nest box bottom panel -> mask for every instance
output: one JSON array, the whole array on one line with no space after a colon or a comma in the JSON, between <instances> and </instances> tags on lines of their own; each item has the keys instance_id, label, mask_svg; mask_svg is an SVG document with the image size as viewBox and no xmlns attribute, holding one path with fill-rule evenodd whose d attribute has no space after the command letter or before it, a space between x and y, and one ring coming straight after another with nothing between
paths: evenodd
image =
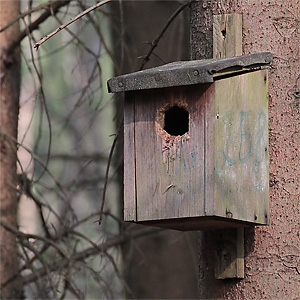
<instances>
[{"instance_id":1,"label":"nest box bottom panel","mask_svg":"<svg viewBox=\"0 0 300 300\"><path fill-rule=\"evenodd\" d=\"M125 147L124 159L125 169L125 195L124 214L125 220L151 225L182 230L193 230L205 228L232 227L251 225L266 225L269 221L268 138L268 90L266 69L226 78L221 78L211 83L127 92L125 104Z\"/></svg>"},{"instance_id":2,"label":"nest box bottom panel","mask_svg":"<svg viewBox=\"0 0 300 300\"><path fill-rule=\"evenodd\" d=\"M152 221L136 222L143 225L171 229L183 231L202 230L208 230L224 228L230 228L245 227L249 226L249 222L244 222L233 220L229 220L224 218L209 216L202 217L197 217L179 218L164 220L154 220Z\"/></svg>"}]
</instances>

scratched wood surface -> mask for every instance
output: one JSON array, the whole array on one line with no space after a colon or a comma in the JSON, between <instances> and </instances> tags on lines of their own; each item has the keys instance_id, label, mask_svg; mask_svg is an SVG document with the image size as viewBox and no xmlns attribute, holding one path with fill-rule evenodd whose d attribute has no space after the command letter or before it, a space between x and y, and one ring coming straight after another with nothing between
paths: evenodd
<instances>
[{"instance_id":1,"label":"scratched wood surface","mask_svg":"<svg viewBox=\"0 0 300 300\"><path fill-rule=\"evenodd\" d=\"M246 74L216 81L215 86L215 143L214 147L215 155L215 169L214 173L215 179L214 189L215 209L214 213L219 216L247 221L260 224L268 224L269 220L269 185L268 154L268 96L267 73L266 69Z\"/></svg>"},{"instance_id":2,"label":"scratched wood surface","mask_svg":"<svg viewBox=\"0 0 300 300\"><path fill-rule=\"evenodd\" d=\"M124 221L136 221L136 197L135 162L135 140L134 133L135 135L134 124L134 100L133 93L128 92L126 95L126 99L124 107L124 163Z\"/></svg>"},{"instance_id":3,"label":"scratched wood surface","mask_svg":"<svg viewBox=\"0 0 300 300\"><path fill-rule=\"evenodd\" d=\"M136 120L135 129L136 163L137 204L137 215L138 221L167 219L200 216L204 215L204 104L201 97L207 85L198 86L180 87L146 91L137 93L137 97L144 97L136 102L135 111ZM185 108L189 112L190 120L188 133L175 137L168 134L162 129L164 125L163 116L164 110L174 105Z\"/></svg>"}]
</instances>

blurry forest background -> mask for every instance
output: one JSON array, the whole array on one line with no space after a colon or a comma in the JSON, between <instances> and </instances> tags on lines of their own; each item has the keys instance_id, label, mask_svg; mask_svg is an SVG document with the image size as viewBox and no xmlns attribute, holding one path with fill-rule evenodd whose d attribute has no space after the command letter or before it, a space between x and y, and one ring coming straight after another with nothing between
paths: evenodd
<instances>
[{"instance_id":1,"label":"blurry forest background","mask_svg":"<svg viewBox=\"0 0 300 300\"><path fill-rule=\"evenodd\" d=\"M19 18L10 20L15 27L19 21L24 37L21 42L21 71L20 106L18 141L18 227L10 227L2 217L2 226L18 238L19 263L17 270L12 270L2 277L3 298L19 281L19 287L23 285L23 297L33 299L65 299L70 298L83 299L122 298L126 295L131 298L193 298L197 296L197 270L196 235L124 224L122 207L123 181L122 177L123 163L122 125L123 105L122 95L115 96L107 92L106 81L114 75L127 73L177 60L189 60L189 8L185 1L115 1L101 7L72 24L41 45L37 52L33 47L36 42L89 7L97 1L43 1L29 0L21 2ZM36 27L37 20L48 13L47 18ZM6 28L1 23L1 31L5 33Z\"/></svg>"}]
</instances>

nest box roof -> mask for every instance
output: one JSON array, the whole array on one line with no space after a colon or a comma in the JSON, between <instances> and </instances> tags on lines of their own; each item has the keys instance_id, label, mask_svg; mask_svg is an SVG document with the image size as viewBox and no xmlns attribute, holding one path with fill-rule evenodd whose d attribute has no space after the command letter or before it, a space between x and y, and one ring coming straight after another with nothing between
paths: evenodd
<instances>
[{"instance_id":1,"label":"nest box roof","mask_svg":"<svg viewBox=\"0 0 300 300\"><path fill-rule=\"evenodd\" d=\"M262 67L262 66L270 64L273 58L271 53L267 52L259 53L234 57L228 58L211 59L174 62L157 67L115 77L108 80L108 91L114 93L119 92L148 89L169 87L205 83L212 83L217 78L221 76L229 76L238 73L254 70Z\"/></svg>"}]
</instances>

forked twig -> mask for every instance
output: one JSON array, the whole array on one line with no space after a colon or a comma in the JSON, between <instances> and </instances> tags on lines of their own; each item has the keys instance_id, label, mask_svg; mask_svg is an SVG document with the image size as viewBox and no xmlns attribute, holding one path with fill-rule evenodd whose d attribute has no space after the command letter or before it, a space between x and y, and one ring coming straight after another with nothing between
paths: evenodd
<instances>
[{"instance_id":1,"label":"forked twig","mask_svg":"<svg viewBox=\"0 0 300 300\"><path fill-rule=\"evenodd\" d=\"M37 51L39 47L40 46L49 39L62 30L82 17L87 14L105 4L109 2L111 2L111 0L105 0L101 2L100 2L89 8L84 11L68 22L60 26L54 31L51 34L47 35L42 39L34 45L34 47Z\"/></svg>"}]
</instances>

